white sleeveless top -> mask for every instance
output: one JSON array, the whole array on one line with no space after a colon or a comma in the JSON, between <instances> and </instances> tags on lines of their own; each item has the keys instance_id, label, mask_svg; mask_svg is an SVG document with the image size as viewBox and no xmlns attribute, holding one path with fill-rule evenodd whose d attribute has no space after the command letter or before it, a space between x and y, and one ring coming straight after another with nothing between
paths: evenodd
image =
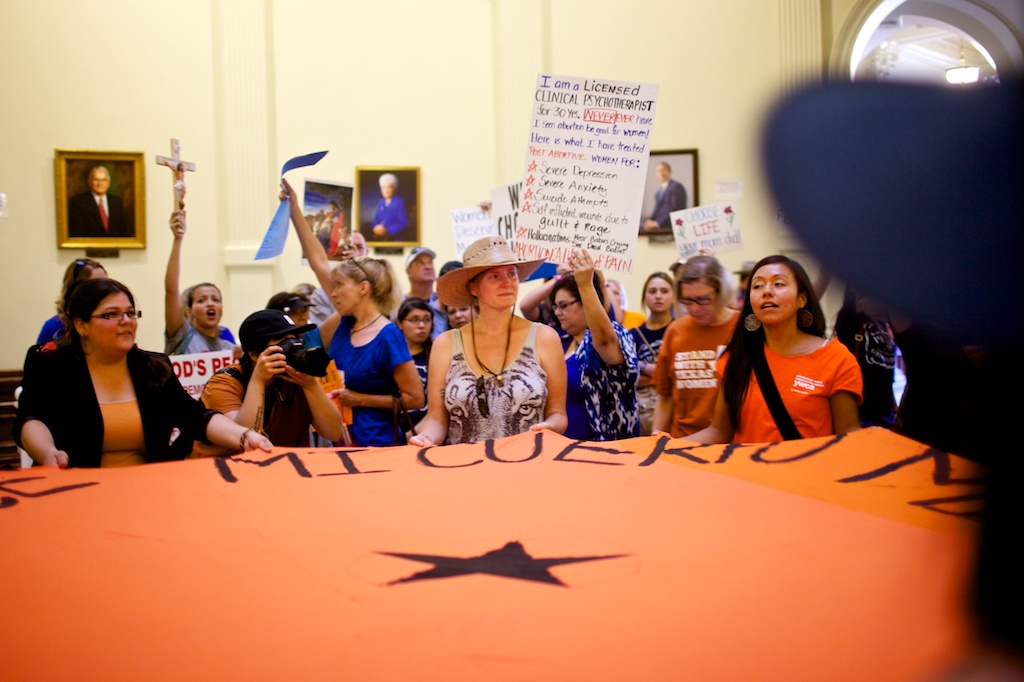
<instances>
[{"instance_id":1,"label":"white sleeveless top","mask_svg":"<svg viewBox=\"0 0 1024 682\"><path fill-rule=\"evenodd\" d=\"M520 434L544 419L547 394L546 374L536 358L536 336L539 323L533 323L528 332L521 351L502 373L503 383L499 385L497 379L489 374L476 374L467 363L460 329L454 330L451 353L451 361L444 390L444 402L449 415L448 444L469 443ZM486 400L490 416L484 417L480 411L480 396ZM477 390L482 376L483 395L479 396Z\"/></svg>"}]
</instances>

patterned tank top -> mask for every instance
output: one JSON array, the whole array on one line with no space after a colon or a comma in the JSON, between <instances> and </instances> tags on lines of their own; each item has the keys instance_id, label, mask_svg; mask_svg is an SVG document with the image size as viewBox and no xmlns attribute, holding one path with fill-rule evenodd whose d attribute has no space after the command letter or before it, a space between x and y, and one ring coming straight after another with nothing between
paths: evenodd
<instances>
[{"instance_id":1,"label":"patterned tank top","mask_svg":"<svg viewBox=\"0 0 1024 682\"><path fill-rule=\"evenodd\" d=\"M453 333L451 361L444 390L444 402L449 415L448 444L469 443L520 434L544 419L547 394L546 375L536 358L536 338L538 323L533 323L528 332L521 351L502 373L503 381L501 386L494 376L475 374L467 363L460 328ZM480 407L485 400L489 416L481 415ZM478 387L482 385L484 394L478 396Z\"/></svg>"}]
</instances>

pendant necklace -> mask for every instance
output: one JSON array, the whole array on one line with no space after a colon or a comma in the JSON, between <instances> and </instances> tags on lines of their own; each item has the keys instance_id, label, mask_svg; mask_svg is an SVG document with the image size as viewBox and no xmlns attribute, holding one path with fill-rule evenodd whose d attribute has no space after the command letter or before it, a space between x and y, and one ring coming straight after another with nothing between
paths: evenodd
<instances>
[{"instance_id":1,"label":"pendant necklace","mask_svg":"<svg viewBox=\"0 0 1024 682\"><path fill-rule=\"evenodd\" d=\"M349 334L351 335L364 329L372 325L379 319L384 315L381 313L368 323L360 327L352 329Z\"/></svg>"},{"instance_id":2,"label":"pendant necklace","mask_svg":"<svg viewBox=\"0 0 1024 682\"><path fill-rule=\"evenodd\" d=\"M506 340L506 346L503 355L502 365L500 367L502 373L496 373L484 364L480 359L477 350L477 343L475 337L475 327L471 318L471 332L473 343L474 358L479 366L495 378L499 387L503 386L504 379L503 374L511 339L511 330L514 314L514 308L509 322Z\"/></svg>"}]
</instances>

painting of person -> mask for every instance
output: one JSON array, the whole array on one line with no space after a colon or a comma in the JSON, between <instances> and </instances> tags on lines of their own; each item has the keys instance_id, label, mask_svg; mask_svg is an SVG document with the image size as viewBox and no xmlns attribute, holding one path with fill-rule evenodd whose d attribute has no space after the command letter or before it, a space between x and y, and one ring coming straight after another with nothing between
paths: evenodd
<instances>
[{"instance_id":1,"label":"painting of person","mask_svg":"<svg viewBox=\"0 0 1024 682\"><path fill-rule=\"evenodd\" d=\"M96 165L89 170L87 182L88 189L72 196L68 203L68 237L73 238L116 237L133 237L135 233L133 214L127 210L121 197L110 192L111 184L111 174L106 166Z\"/></svg>"}]
</instances>

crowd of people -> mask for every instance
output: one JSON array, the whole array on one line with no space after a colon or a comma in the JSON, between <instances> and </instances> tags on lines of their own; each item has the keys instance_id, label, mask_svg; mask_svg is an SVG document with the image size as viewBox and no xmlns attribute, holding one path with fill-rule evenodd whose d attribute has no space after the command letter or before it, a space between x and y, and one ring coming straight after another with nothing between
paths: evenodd
<instances>
[{"instance_id":1,"label":"crowd of people","mask_svg":"<svg viewBox=\"0 0 1024 682\"><path fill-rule=\"evenodd\" d=\"M897 329L912 343L911 333L870 300L848 291L843 308L830 326L819 301L823 283L812 282L799 262L774 254L730 272L714 255L704 252L646 276L637 310L630 310L624 285L595 268L591 253L578 249L547 279L520 296L520 287L542 263L519 261L503 237L485 237L469 245L461 258L435 270L436 253L428 247L413 247L405 259L406 291L388 260L370 257L361 234L334 249L344 251L344 260L333 258L294 200L289 215L315 280L275 294L239 327L239 343L221 323L224 303L219 287L206 281L180 289L181 252L187 226L184 210L173 211L169 223L173 238L165 275L164 355L138 350L133 338L141 317L129 290L96 261L80 258L67 266L55 317L47 320L27 357L15 437L36 463L63 466L122 465L179 458L234 455L256 447L346 445L373 447L410 444L422 447L473 442L546 429L576 440L606 441L660 433L697 443L771 442L842 434L867 425L900 430L904 424L893 390ZM236 362L211 376L197 401L178 389L167 355L230 350ZM74 378L73 392L56 394L46 388L57 372ZM84 400L95 420L86 428L67 400ZM910 413L912 436L927 442L929 434ZM292 198L292 187L284 182L281 200Z\"/></svg>"}]
</instances>

